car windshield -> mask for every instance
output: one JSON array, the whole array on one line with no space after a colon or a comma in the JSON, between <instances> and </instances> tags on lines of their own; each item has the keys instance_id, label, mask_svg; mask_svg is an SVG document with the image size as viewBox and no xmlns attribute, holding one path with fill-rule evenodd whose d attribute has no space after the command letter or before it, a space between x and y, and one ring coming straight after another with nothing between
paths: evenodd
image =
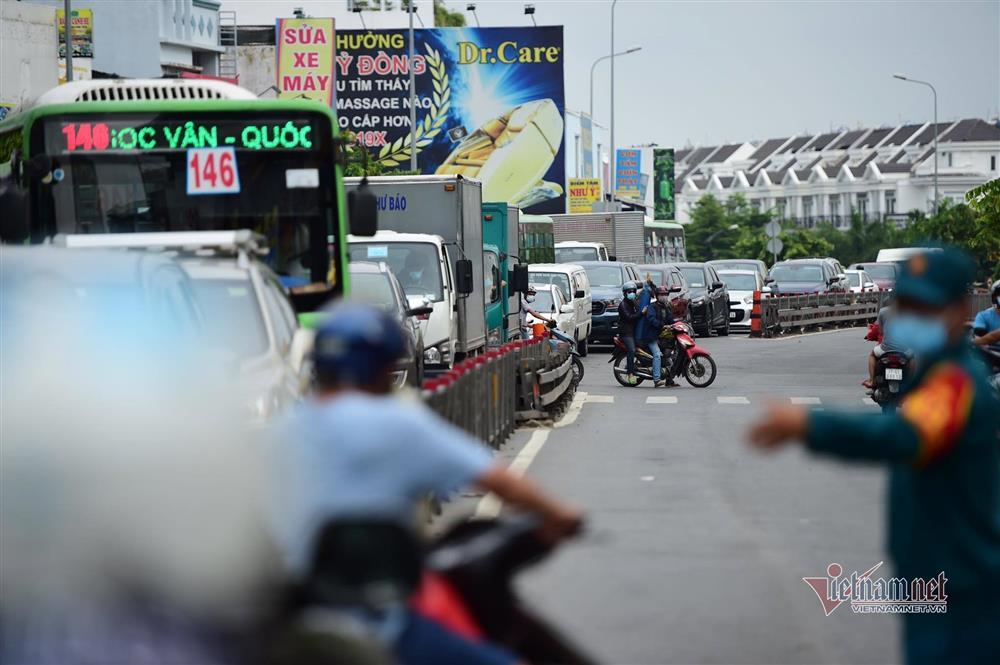
<instances>
[{"instance_id":1,"label":"car windshield","mask_svg":"<svg viewBox=\"0 0 1000 665\"><path fill-rule=\"evenodd\" d=\"M376 307L384 311L391 312L395 311L398 305L394 296L389 277L386 273L358 273L351 271L351 281L350 298L357 301Z\"/></svg>"},{"instance_id":2,"label":"car windshield","mask_svg":"<svg viewBox=\"0 0 1000 665\"><path fill-rule=\"evenodd\" d=\"M705 283L704 272L702 268L694 267L682 267L681 271L689 284L690 287L695 288L705 288Z\"/></svg>"},{"instance_id":3,"label":"car windshield","mask_svg":"<svg viewBox=\"0 0 1000 665\"><path fill-rule=\"evenodd\" d=\"M849 281L851 285L857 287L861 286L861 277L860 273L852 272L847 273Z\"/></svg>"},{"instance_id":4,"label":"car windshield","mask_svg":"<svg viewBox=\"0 0 1000 665\"><path fill-rule=\"evenodd\" d=\"M666 278L664 272L660 270L642 268L640 273L644 279L652 279L653 283L657 285L662 285L666 284Z\"/></svg>"},{"instance_id":5,"label":"car windshield","mask_svg":"<svg viewBox=\"0 0 1000 665\"><path fill-rule=\"evenodd\" d=\"M539 289L531 306L533 310L540 313L553 312L555 311L552 292L548 290Z\"/></svg>"},{"instance_id":6,"label":"car windshield","mask_svg":"<svg viewBox=\"0 0 1000 665\"><path fill-rule=\"evenodd\" d=\"M621 268L617 266L589 266L585 268L590 282L592 286L601 287L616 287L621 286L624 282L623 273Z\"/></svg>"},{"instance_id":7,"label":"car windshield","mask_svg":"<svg viewBox=\"0 0 1000 665\"><path fill-rule=\"evenodd\" d=\"M864 267L865 271L873 278L887 280L894 280L896 276L896 267L892 264L871 264Z\"/></svg>"},{"instance_id":8,"label":"car windshield","mask_svg":"<svg viewBox=\"0 0 1000 665\"><path fill-rule=\"evenodd\" d=\"M556 262L561 263L573 263L581 261L588 261L599 260L598 249L591 247L556 247L555 252Z\"/></svg>"},{"instance_id":9,"label":"car windshield","mask_svg":"<svg viewBox=\"0 0 1000 665\"><path fill-rule=\"evenodd\" d=\"M210 346L230 350L242 357L250 357L261 354L268 349L268 339L259 301L249 279L225 279L206 278L191 280L193 290L204 320L206 338ZM239 335L232 335L233 330L241 331Z\"/></svg>"},{"instance_id":10,"label":"car windshield","mask_svg":"<svg viewBox=\"0 0 1000 665\"><path fill-rule=\"evenodd\" d=\"M726 272L719 272L720 277L729 290L742 291L752 291L757 289L756 277L752 274L746 274Z\"/></svg>"},{"instance_id":11,"label":"car windshield","mask_svg":"<svg viewBox=\"0 0 1000 665\"><path fill-rule=\"evenodd\" d=\"M560 288L560 289L568 301L571 297L569 277L563 273L541 272L530 271L530 278L533 283L544 284L553 284Z\"/></svg>"},{"instance_id":12,"label":"car windshield","mask_svg":"<svg viewBox=\"0 0 1000 665\"><path fill-rule=\"evenodd\" d=\"M750 270L757 271L758 268L756 264L750 262L738 261L718 261L711 264L718 270Z\"/></svg>"},{"instance_id":13,"label":"car windshield","mask_svg":"<svg viewBox=\"0 0 1000 665\"><path fill-rule=\"evenodd\" d=\"M807 264L780 264L772 267L769 276L778 282L803 282L814 283L823 281L823 271L821 267L817 265Z\"/></svg>"},{"instance_id":14,"label":"car windshield","mask_svg":"<svg viewBox=\"0 0 1000 665\"><path fill-rule=\"evenodd\" d=\"M349 243L349 261L384 262L392 269L407 296L419 296L435 302L443 299L439 256L437 246L430 243L415 242L411 243L405 242L379 243L375 242Z\"/></svg>"}]
</instances>

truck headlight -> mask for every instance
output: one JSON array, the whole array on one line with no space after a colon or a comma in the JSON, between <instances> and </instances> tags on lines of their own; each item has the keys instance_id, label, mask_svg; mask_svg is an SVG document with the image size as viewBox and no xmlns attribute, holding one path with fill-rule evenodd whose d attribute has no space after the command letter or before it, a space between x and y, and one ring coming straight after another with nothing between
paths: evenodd
<instances>
[{"instance_id":1,"label":"truck headlight","mask_svg":"<svg viewBox=\"0 0 1000 665\"><path fill-rule=\"evenodd\" d=\"M442 355L440 350L436 347L426 348L424 352L424 363L434 365L441 364L442 360Z\"/></svg>"}]
</instances>

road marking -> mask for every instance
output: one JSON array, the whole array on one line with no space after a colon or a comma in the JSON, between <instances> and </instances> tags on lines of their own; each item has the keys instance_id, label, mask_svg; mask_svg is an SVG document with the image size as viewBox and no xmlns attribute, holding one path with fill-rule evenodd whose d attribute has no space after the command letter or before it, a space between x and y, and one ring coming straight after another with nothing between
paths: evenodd
<instances>
[{"instance_id":1,"label":"road marking","mask_svg":"<svg viewBox=\"0 0 1000 665\"><path fill-rule=\"evenodd\" d=\"M655 480L655 476L643 476L639 478L641 479L640 480L644 482L651 482Z\"/></svg>"},{"instance_id":2,"label":"road marking","mask_svg":"<svg viewBox=\"0 0 1000 665\"><path fill-rule=\"evenodd\" d=\"M749 400L743 396L721 396L717 397L718 404L741 405L745 405L750 404Z\"/></svg>"},{"instance_id":3,"label":"road marking","mask_svg":"<svg viewBox=\"0 0 1000 665\"><path fill-rule=\"evenodd\" d=\"M757 339L772 341L789 340L812 336L830 334L841 332L856 331L862 328L862 326L855 326L848 328L841 328L829 330L816 331L807 333L791 334L774 337L762 337Z\"/></svg>"},{"instance_id":4,"label":"road marking","mask_svg":"<svg viewBox=\"0 0 1000 665\"><path fill-rule=\"evenodd\" d=\"M865 397L861 399L861 404L867 406L878 406L878 404L870 397Z\"/></svg>"},{"instance_id":5,"label":"road marking","mask_svg":"<svg viewBox=\"0 0 1000 665\"><path fill-rule=\"evenodd\" d=\"M584 405L587 401L588 393L579 391L575 395L563 418L553 425L554 428L559 428L571 425L576 421L580 414Z\"/></svg>"},{"instance_id":6,"label":"road marking","mask_svg":"<svg viewBox=\"0 0 1000 665\"><path fill-rule=\"evenodd\" d=\"M791 397L790 400L792 404L803 405L821 405L821 400L817 397Z\"/></svg>"},{"instance_id":7,"label":"road marking","mask_svg":"<svg viewBox=\"0 0 1000 665\"><path fill-rule=\"evenodd\" d=\"M547 440L551 431L550 429L535 429L527 442L508 467L508 471L517 476L522 476L530 465ZM502 500L494 494L490 493L483 497L477 505L473 519L485 519L496 518L499 514L502 507Z\"/></svg>"},{"instance_id":8,"label":"road marking","mask_svg":"<svg viewBox=\"0 0 1000 665\"><path fill-rule=\"evenodd\" d=\"M610 395L589 395L585 398L587 403L596 403L613 404L615 401L615 397Z\"/></svg>"},{"instance_id":9,"label":"road marking","mask_svg":"<svg viewBox=\"0 0 1000 665\"><path fill-rule=\"evenodd\" d=\"M650 396L646 398L646 404L675 404L679 402L677 396Z\"/></svg>"}]
</instances>

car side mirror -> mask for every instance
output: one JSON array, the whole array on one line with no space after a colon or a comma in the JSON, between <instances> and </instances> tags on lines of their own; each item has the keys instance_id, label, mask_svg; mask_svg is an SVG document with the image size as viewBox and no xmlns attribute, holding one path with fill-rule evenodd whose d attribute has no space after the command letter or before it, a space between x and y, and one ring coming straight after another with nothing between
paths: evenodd
<instances>
[{"instance_id":1,"label":"car side mirror","mask_svg":"<svg viewBox=\"0 0 1000 665\"><path fill-rule=\"evenodd\" d=\"M560 312L564 314L570 314L574 313L575 309L572 304L565 304L560 308Z\"/></svg>"},{"instance_id":2,"label":"car side mirror","mask_svg":"<svg viewBox=\"0 0 1000 665\"><path fill-rule=\"evenodd\" d=\"M363 178L357 189L348 193L349 226L351 234L359 236L373 236L377 232L378 226L377 200L368 187L367 178Z\"/></svg>"},{"instance_id":3,"label":"car side mirror","mask_svg":"<svg viewBox=\"0 0 1000 665\"><path fill-rule=\"evenodd\" d=\"M828 277L827 283L828 285L832 285L838 282L840 278L837 276L833 276L829 278Z\"/></svg>"},{"instance_id":4,"label":"car side mirror","mask_svg":"<svg viewBox=\"0 0 1000 665\"><path fill-rule=\"evenodd\" d=\"M765 278L764 283L766 285L775 283L775 279L772 277L769 277Z\"/></svg>"},{"instance_id":5,"label":"car side mirror","mask_svg":"<svg viewBox=\"0 0 1000 665\"><path fill-rule=\"evenodd\" d=\"M510 280L513 292L526 293L529 287L529 272L527 264L515 264L512 269Z\"/></svg>"},{"instance_id":6,"label":"car side mirror","mask_svg":"<svg viewBox=\"0 0 1000 665\"><path fill-rule=\"evenodd\" d=\"M473 265L471 259L461 259L456 262L456 290L459 295L470 295L474 290Z\"/></svg>"},{"instance_id":7,"label":"car side mirror","mask_svg":"<svg viewBox=\"0 0 1000 665\"><path fill-rule=\"evenodd\" d=\"M682 287L678 286L673 286L669 288L669 292L672 293L678 293L682 291Z\"/></svg>"},{"instance_id":8,"label":"car side mirror","mask_svg":"<svg viewBox=\"0 0 1000 665\"><path fill-rule=\"evenodd\" d=\"M30 231L27 208L27 196L23 189L9 180L6 184L0 184L0 211L4 211L0 218L0 240L7 243L22 243L28 238Z\"/></svg>"},{"instance_id":9,"label":"car side mirror","mask_svg":"<svg viewBox=\"0 0 1000 665\"><path fill-rule=\"evenodd\" d=\"M617 261L617 257L614 255L612 255L608 257L608 261Z\"/></svg>"},{"instance_id":10,"label":"car side mirror","mask_svg":"<svg viewBox=\"0 0 1000 665\"><path fill-rule=\"evenodd\" d=\"M712 290L716 290L724 288L724 283L719 281L717 281L712 283Z\"/></svg>"},{"instance_id":11,"label":"car side mirror","mask_svg":"<svg viewBox=\"0 0 1000 665\"><path fill-rule=\"evenodd\" d=\"M573 295L574 299L581 299L586 297L586 294L584 290L576 290Z\"/></svg>"},{"instance_id":12,"label":"car side mirror","mask_svg":"<svg viewBox=\"0 0 1000 665\"><path fill-rule=\"evenodd\" d=\"M770 294L772 293L772 289L768 286L764 286L761 290L762 295L763 294Z\"/></svg>"}]
</instances>

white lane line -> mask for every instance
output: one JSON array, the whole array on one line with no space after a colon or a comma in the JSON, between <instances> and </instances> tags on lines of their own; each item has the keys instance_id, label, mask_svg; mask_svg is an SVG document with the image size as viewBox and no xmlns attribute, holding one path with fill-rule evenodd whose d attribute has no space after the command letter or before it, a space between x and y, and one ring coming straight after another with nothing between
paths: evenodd
<instances>
[{"instance_id":1,"label":"white lane line","mask_svg":"<svg viewBox=\"0 0 1000 665\"><path fill-rule=\"evenodd\" d=\"M610 395L589 395L585 398L587 403L596 403L613 404L615 401L615 397Z\"/></svg>"},{"instance_id":2,"label":"white lane line","mask_svg":"<svg viewBox=\"0 0 1000 665\"><path fill-rule=\"evenodd\" d=\"M677 404L678 400L677 396L650 396L646 398L645 404Z\"/></svg>"},{"instance_id":3,"label":"white lane line","mask_svg":"<svg viewBox=\"0 0 1000 665\"><path fill-rule=\"evenodd\" d=\"M749 400L744 396L721 396L717 397L718 404L737 405L745 405L750 404Z\"/></svg>"},{"instance_id":4,"label":"white lane line","mask_svg":"<svg viewBox=\"0 0 1000 665\"><path fill-rule=\"evenodd\" d=\"M803 405L819 405L822 403L819 397L791 397L790 400L792 404Z\"/></svg>"},{"instance_id":5,"label":"white lane line","mask_svg":"<svg viewBox=\"0 0 1000 665\"><path fill-rule=\"evenodd\" d=\"M757 339L769 341L786 341L805 337L838 333L838 332L853 331L860 329L860 326L849 328L841 328L829 330L816 331L807 333L791 334L768 338L762 337Z\"/></svg>"},{"instance_id":6,"label":"white lane line","mask_svg":"<svg viewBox=\"0 0 1000 665\"><path fill-rule=\"evenodd\" d=\"M528 441L511 463L508 468L510 472L518 476L523 475L547 440L551 431L550 429L537 429L532 434ZM477 505L473 519L490 519L498 516L502 507L502 502L499 497L491 493L483 497Z\"/></svg>"},{"instance_id":7,"label":"white lane line","mask_svg":"<svg viewBox=\"0 0 1000 665\"><path fill-rule=\"evenodd\" d=\"M558 422L554 424L553 428L559 428L571 425L576 421L580 414L584 405L587 401L588 393L580 391L578 391L574 397L563 418Z\"/></svg>"},{"instance_id":8,"label":"white lane line","mask_svg":"<svg viewBox=\"0 0 1000 665\"><path fill-rule=\"evenodd\" d=\"M861 399L861 404L867 406L877 406L879 405L870 398L872 397L865 397Z\"/></svg>"}]
</instances>

